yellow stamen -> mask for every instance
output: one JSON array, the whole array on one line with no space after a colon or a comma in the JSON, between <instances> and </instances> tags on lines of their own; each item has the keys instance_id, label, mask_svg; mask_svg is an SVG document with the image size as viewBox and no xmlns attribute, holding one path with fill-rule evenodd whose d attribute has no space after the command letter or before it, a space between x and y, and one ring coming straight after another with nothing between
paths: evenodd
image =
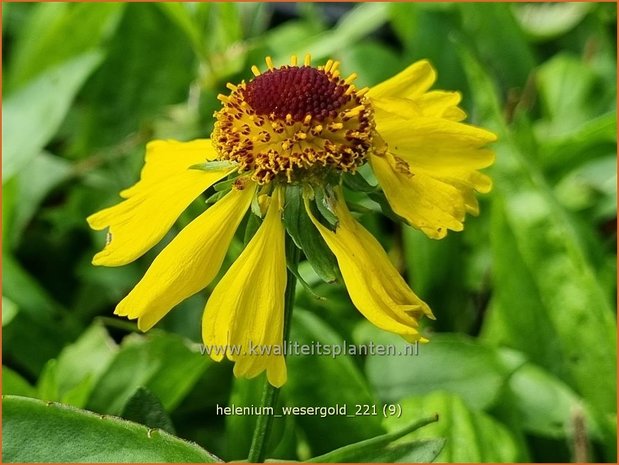
<instances>
[{"instance_id":1,"label":"yellow stamen","mask_svg":"<svg viewBox=\"0 0 619 465\"><path fill-rule=\"evenodd\" d=\"M356 116L366 107L364 105L360 105L352 109L345 113L346 118L347 117L351 117Z\"/></svg>"},{"instance_id":2,"label":"yellow stamen","mask_svg":"<svg viewBox=\"0 0 619 465\"><path fill-rule=\"evenodd\" d=\"M364 95L369 91L369 87L365 87L357 91L357 96L359 96L360 97Z\"/></svg>"},{"instance_id":3,"label":"yellow stamen","mask_svg":"<svg viewBox=\"0 0 619 465\"><path fill-rule=\"evenodd\" d=\"M232 91L236 91L237 87L237 86L233 84L228 82L226 85L227 88Z\"/></svg>"},{"instance_id":4,"label":"yellow stamen","mask_svg":"<svg viewBox=\"0 0 619 465\"><path fill-rule=\"evenodd\" d=\"M274 69L274 67L272 59L270 56L267 56L265 59L265 61L269 69L270 70Z\"/></svg>"},{"instance_id":5,"label":"yellow stamen","mask_svg":"<svg viewBox=\"0 0 619 465\"><path fill-rule=\"evenodd\" d=\"M309 53L305 55L304 62L304 66L310 66L311 64L311 56Z\"/></svg>"},{"instance_id":6,"label":"yellow stamen","mask_svg":"<svg viewBox=\"0 0 619 465\"><path fill-rule=\"evenodd\" d=\"M350 84L358 77L356 73L352 73L349 77L345 79L345 82L346 84Z\"/></svg>"},{"instance_id":7,"label":"yellow stamen","mask_svg":"<svg viewBox=\"0 0 619 465\"><path fill-rule=\"evenodd\" d=\"M228 103L229 101L229 97L223 94L218 94L216 98L224 103Z\"/></svg>"},{"instance_id":8,"label":"yellow stamen","mask_svg":"<svg viewBox=\"0 0 619 465\"><path fill-rule=\"evenodd\" d=\"M293 66L297 66L297 57L296 55L292 55L291 58L291 65Z\"/></svg>"},{"instance_id":9,"label":"yellow stamen","mask_svg":"<svg viewBox=\"0 0 619 465\"><path fill-rule=\"evenodd\" d=\"M324 67L325 72L329 72L331 69L334 63L334 61L330 59L329 59Z\"/></svg>"},{"instance_id":10,"label":"yellow stamen","mask_svg":"<svg viewBox=\"0 0 619 465\"><path fill-rule=\"evenodd\" d=\"M252 73L256 76L256 77L261 75L261 73L258 67L254 65L251 68Z\"/></svg>"}]
</instances>

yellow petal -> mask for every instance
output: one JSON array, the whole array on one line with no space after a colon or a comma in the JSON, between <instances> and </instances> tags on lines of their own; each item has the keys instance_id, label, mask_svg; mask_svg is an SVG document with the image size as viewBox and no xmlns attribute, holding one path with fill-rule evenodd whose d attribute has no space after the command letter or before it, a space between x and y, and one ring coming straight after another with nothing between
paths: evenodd
<instances>
[{"instance_id":1,"label":"yellow petal","mask_svg":"<svg viewBox=\"0 0 619 465\"><path fill-rule=\"evenodd\" d=\"M406 166L400 166L391 155L387 153L384 157L371 155L370 161L373 170L394 212L402 217L413 226L419 229L431 238L438 239L442 238L447 234L447 230L462 231L465 212L476 207L476 201L472 204L470 198L465 196L468 192L464 188L464 192L452 184L435 179L421 172L406 171Z\"/></svg>"},{"instance_id":2,"label":"yellow petal","mask_svg":"<svg viewBox=\"0 0 619 465\"><path fill-rule=\"evenodd\" d=\"M415 295L389 260L388 256L375 238L353 218L346 206L342 194L338 193L335 209L339 221L335 233L324 226L314 218L306 203L306 209L312 221L337 259L347 290L354 305L365 317L379 328L399 334L410 341L423 339L418 330L418 320L423 314L433 318L430 307Z\"/></svg>"},{"instance_id":3,"label":"yellow petal","mask_svg":"<svg viewBox=\"0 0 619 465\"><path fill-rule=\"evenodd\" d=\"M428 61L422 60L411 65L401 72L385 81L371 88L367 95L372 99L383 97L393 97L410 98L418 96L427 91L432 85L436 78L436 73Z\"/></svg>"},{"instance_id":4,"label":"yellow petal","mask_svg":"<svg viewBox=\"0 0 619 465\"><path fill-rule=\"evenodd\" d=\"M215 288L206 305L202 325L202 333L204 344L210 347L227 348L226 356L235 363L234 372L236 376L252 378L266 369L268 381L277 388L286 382L287 375L284 357L281 351L283 340L284 306L284 296L286 284L286 263L284 242L285 232L281 219L281 200L279 190L275 190L265 219L252 239ZM219 362L223 357L223 353L212 351L210 356ZM269 351L269 354L258 355L252 352L252 348Z\"/></svg>"},{"instance_id":5,"label":"yellow petal","mask_svg":"<svg viewBox=\"0 0 619 465\"><path fill-rule=\"evenodd\" d=\"M186 157L184 161L184 168L178 167L169 170L169 174L164 176L159 170L166 163L152 165L142 180L135 185L127 199L116 205L100 211L87 218L90 227L96 230L108 229L108 242L104 249L93 257L93 265L120 266L131 262L145 253L163 238L183 211L206 189L229 174L233 169L222 171L210 172L188 169L194 162ZM177 153L169 153L171 157Z\"/></svg>"},{"instance_id":6,"label":"yellow petal","mask_svg":"<svg viewBox=\"0 0 619 465\"><path fill-rule=\"evenodd\" d=\"M493 133L477 127L441 118L427 117L407 118L403 116L377 108L375 114L376 127L379 134L388 145L389 151L410 163L412 167L426 169L433 173L447 175L455 170L480 169L491 165L494 161L494 152L484 147L488 143L495 141L496 137Z\"/></svg>"},{"instance_id":7,"label":"yellow petal","mask_svg":"<svg viewBox=\"0 0 619 465\"><path fill-rule=\"evenodd\" d=\"M198 139L188 142L182 142L171 140L155 140L148 143L146 147L145 164L140 176L140 181L134 185L120 192L121 197L128 198L151 185L164 180L172 174L184 171L190 166L215 159L217 154L213 145L210 139Z\"/></svg>"},{"instance_id":8,"label":"yellow petal","mask_svg":"<svg viewBox=\"0 0 619 465\"><path fill-rule=\"evenodd\" d=\"M183 229L163 250L155 259L140 282L116 307L115 314L133 319L138 318L138 327L143 331L148 330L162 318L175 306L187 298L205 288L213 279L219 271L233 236L248 208L255 192L256 185L252 183L241 190L234 189L222 199L208 209Z\"/></svg>"},{"instance_id":9,"label":"yellow petal","mask_svg":"<svg viewBox=\"0 0 619 465\"><path fill-rule=\"evenodd\" d=\"M461 121L466 118L466 113L459 108L458 105L461 99L461 95L457 92L437 91L431 91L412 98L391 97L373 98L372 103L373 107L377 108L381 111L389 112L407 118L415 118L424 116L429 117L444 118L453 121Z\"/></svg>"}]
</instances>

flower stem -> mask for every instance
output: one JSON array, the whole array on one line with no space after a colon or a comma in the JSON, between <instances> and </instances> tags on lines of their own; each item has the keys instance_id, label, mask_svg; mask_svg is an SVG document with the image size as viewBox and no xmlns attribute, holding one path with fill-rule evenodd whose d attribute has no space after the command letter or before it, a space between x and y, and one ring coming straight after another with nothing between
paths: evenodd
<instances>
[{"instance_id":1,"label":"flower stem","mask_svg":"<svg viewBox=\"0 0 619 465\"><path fill-rule=\"evenodd\" d=\"M261 463L265 461L267 450L266 450L273 421L273 415L262 415L258 416L248 456L248 462L253 463ZM284 299L284 314L283 341L287 341L289 336L290 328L295 297L295 291L297 279L294 273L289 269L287 273L287 282ZM277 402L280 389L273 386L266 379L265 382L261 404L262 407L270 407L274 410ZM300 251L288 235L286 238L286 254L288 265L295 268L298 264L300 256Z\"/></svg>"}]
</instances>

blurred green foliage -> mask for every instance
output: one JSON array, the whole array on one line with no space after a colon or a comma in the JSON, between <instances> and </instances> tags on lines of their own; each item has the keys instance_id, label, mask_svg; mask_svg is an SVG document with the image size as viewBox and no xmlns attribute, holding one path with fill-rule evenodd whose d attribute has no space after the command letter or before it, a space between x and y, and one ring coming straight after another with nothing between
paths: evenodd
<instances>
[{"instance_id":1,"label":"blurred green foliage","mask_svg":"<svg viewBox=\"0 0 619 465\"><path fill-rule=\"evenodd\" d=\"M3 394L57 401L103 414L123 416L134 423L16 397L4 398L4 461L205 461L214 460L203 448L226 460L245 459L256 417L216 415L216 406L258 404L262 380L233 380L229 363L215 364L198 351L200 314L208 291L183 303L149 334L138 334L134 325L111 317L114 306L138 280L163 244L132 265L117 269L94 268L89 262L106 238L87 229L84 217L118 201L118 191L136 181L143 160L144 144L151 139L208 137L224 84L250 78L249 68L271 54L277 64L310 51L316 63L331 57L341 60L343 73L357 72L360 86L378 83L418 59L429 58L438 70L437 88L460 90L471 121L497 132L497 164L489 170L496 187L481 199L481 217L468 219L465 231L436 242L371 212L361 219L378 237L419 295L431 305L438 319L426 328L432 342L419 348L419 357L289 357L289 383L282 389L282 402L292 406L399 404L402 418L286 416L275 421L269 456L303 461L358 441L360 445L323 456L324 460L385 461L616 461L616 5L588 3L532 4L368 3L343 7L337 4L191 3L124 4L4 3L3 8ZM325 301L315 299L299 286L292 338L301 341L403 344L398 338L370 326L354 310L342 286L324 284L305 262L299 271ZM400 438L389 434L437 411L441 421ZM198 201L178 220L180 229L203 207ZM228 265L243 246L242 230L230 251ZM172 432L197 446L136 423ZM369 446L361 441L383 437Z\"/></svg>"}]
</instances>

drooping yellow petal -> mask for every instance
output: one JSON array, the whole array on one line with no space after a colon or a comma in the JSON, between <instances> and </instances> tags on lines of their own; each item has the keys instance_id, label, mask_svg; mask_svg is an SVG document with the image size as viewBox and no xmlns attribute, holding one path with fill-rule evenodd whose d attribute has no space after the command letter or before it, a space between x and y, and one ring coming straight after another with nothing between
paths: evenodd
<instances>
[{"instance_id":1,"label":"drooping yellow petal","mask_svg":"<svg viewBox=\"0 0 619 465\"><path fill-rule=\"evenodd\" d=\"M372 99L384 97L414 98L426 92L432 85L436 78L436 73L430 64L427 60L422 60L414 63L398 74L371 88L367 95Z\"/></svg>"},{"instance_id":2,"label":"drooping yellow petal","mask_svg":"<svg viewBox=\"0 0 619 465\"><path fill-rule=\"evenodd\" d=\"M138 327L143 331L148 330L162 318L175 306L187 298L205 288L218 273L235 232L251 203L256 187L254 183L247 183L243 190L232 189L226 196L208 209L183 229L163 250L155 259L140 282L116 307L115 314L138 320Z\"/></svg>"},{"instance_id":3,"label":"drooping yellow petal","mask_svg":"<svg viewBox=\"0 0 619 465\"><path fill-rule=\"evenodd\" d=\"M253 377L266 370L269 382L274 386L279 387L285 383L287 378L286 366L282 350L284 314L284 296L286 284L286 263L284 242L285 232L281 219L281 195L277 189L273 195L264 221L247 246L215 288L207 303L203 318L202 329L203 343L210 348L227 348L226 356L235 363L234 372L237 377ZM213 349L210 354L213 359L218 361L222 359L224 354L220 351Z\"/></svg>"},{"instance_id":4,"label":"drooping yellow petal","mask_svg":"<svg viewBox=\"0 0 619 465\"><path fill-rule=\"evenodd\" d=\"M199 139L187 142L183 142L172 140L155 140L148 143L146 147L145 164L141 172L140 179L136 184L120 192L121 197L128 198L151 185L166 179L171 175L184 171L189 167L193 165L216 159L217 154L210 139Z\"/></svg>"},{"instance_id":5,"label":"drooping yellow petal","mask_svg":"<svg viewBox=\"0 0 619 465\"><path fill-rule=\"evenodd\" d=\"M229 174L233 169L220 171L206 172L188 168L197 162L197 145L188 142L193 148L186 150L175 151L165 154L154 147L164 148L170 146L182 147L182 143L166 143L150 145L150 161L145 168L141 180L131 188L124 192L127 199L116 205L100 211L87 218L90 227L96 230L108 229L108 242L104 249L93 257L93 265L120 266L129 263L138 258L159 242L190 203L209 187ZM166 158L180 156L183 160L183 165L169 162Z\"/></svg>"},{"instance_id":6,"label":"drooping yellow petal","mask_svg":"<svg viewBox=\"0 0 619 465\"><path fill-rule=\"evenodd\" d=\"M381 329L399 334L410 341L425 340L418 330L418 319L423 315L433 318L430 308L416 296L389 260L388 256L375 238L353 218L340 192L334 208L339 222L335 232L324 226L313 216L306 202L306 210L312 221L337 259L347 290L354 305L367 319Z\"/></svg>"},{"instance_id":7,"label":"drooping yellow petal","mask_svg":"<svg viewBox=\"0 0 619 465\"><path fill-rule=\"evenodd\" d=\"M406 165L401 165L389 154L382 156L371 155L370 162L373 170L394 212L402 217L413 226L419 229L431 238L440 239L447 235L447 230L462 231L466 210L473 212L477 202L467 205L472 200L464 195L473 189L462 190L449 183L435 179L421 172L411 172Z\"/></svg>"}]
</instances>

